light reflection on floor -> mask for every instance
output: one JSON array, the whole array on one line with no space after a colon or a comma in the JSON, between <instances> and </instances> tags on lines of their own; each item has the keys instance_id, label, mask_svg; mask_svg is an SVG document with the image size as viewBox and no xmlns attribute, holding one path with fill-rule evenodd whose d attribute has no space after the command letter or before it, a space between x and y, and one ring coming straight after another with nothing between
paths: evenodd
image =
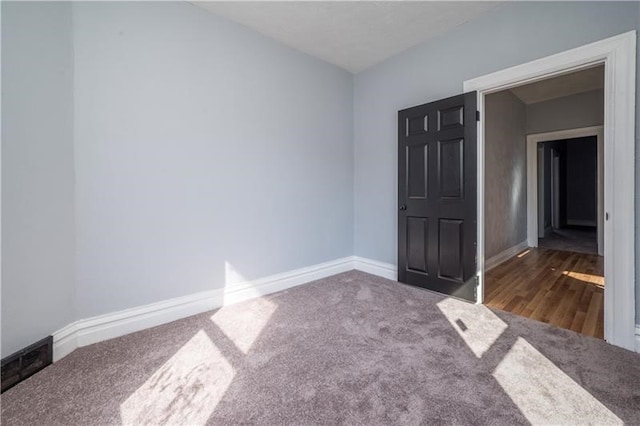
<instances>
[{"instance_id":1,"label":"light reflection on floor","mask_svg":"<svg viewBox=\"0 0 640 426\"><path fill-rule=\"evenodd\" d=\"M575 279L582 281L586 283L594 285L601 288L604 288L604 277L600 275L596 275L592 274L576 272L572 271L568 271L564 270L563 274Z\"/></svg>"},{"instance_id":2,"label":"light reflection on floor","mask_svg":"<svg viewBox=\"0 0 640 426\"><path fill-rule=\"evenodd\" d=\"M623 423L616 415L589 393L522 337L517 338L506 354L502 355L498 364L492 374L498 383L526 418L534 424L549 423L551 418L555 424L619 424ZM504 334L509 326L484 305L474 305L452 298L447 298L437 303L438 308L477 358L481 359Z\"/></svg>"},{"instance_id":3,"label":"light reflection on floor","mask_svg":"<svg viewBox=\"0 0 640 426\"><path fill-rule=\"evenodd\" d=\"M548 423L551 417L556 424L620 424L624 423L619 418L524 339L519 336L514 344L495 369L493 373L494 377L527 419L534 424Z\"/></svg>"},{"instance_id":4,"label":"light reflection on floor","mask_svg":"<svg viewBox=\"0 0 640 426\"><path fill-rule=\"evenodd\" d=\"M483 305L470 306L467 302L460 301L452 298L448 298L437 303L437 306L453 327L473 352L477 358L481 358L485 352L489 349L507 328L507 324L498 317L489 309Z\"/></svg>"},{"instance_id":5,"label":"light reflection on floor","mask_svg":"<svg viewBox=\"0 0 640 426\"><path fill-rule=\"evenodd\" d=\"M172 357L164 364L138 389L119 407L122 423L126 425L140 425L177 424L204 425L224 395L235 375L234 369L204 331L200 330Z\"/></svg>"},{"instance_id":6,"label":"light reflection on floor","mask_svg":"<svg viewBox=\"0 0 640 426\"><path fill-rule=\"evenodd\" d=\"M224 307L215 312L212 316L211 319L237 348L247 355L251 347L271 318L277 307L274 303L264 298L259 298L250 302L246 309L242 310L235 309L234 307Z\"/></svg>"},{"instance_id":7,"label":"light reflection on floor","mask_svg":"<svg viewBox=\"0 0 640 426\"><path fill-rule=\"evenodd\" d=\"M200 330L120 406L122 424L179 424L200 425L205 424L223 397L236 375L236 371L204 330ZM535 424L549 422L566 424L573 423L621 424L621 420L522 337L517 338L506 353L502 355L492 374L496 381L528 420ZM446 298L437 303L438 308L480 362L505 333L509 326L485 305L474 305L452 298ZM277 305L263 297L249 301L245 309L222 308L211 315L211 320L242 353L247 355L276 310Z\"/></svg>"}]
</instances>

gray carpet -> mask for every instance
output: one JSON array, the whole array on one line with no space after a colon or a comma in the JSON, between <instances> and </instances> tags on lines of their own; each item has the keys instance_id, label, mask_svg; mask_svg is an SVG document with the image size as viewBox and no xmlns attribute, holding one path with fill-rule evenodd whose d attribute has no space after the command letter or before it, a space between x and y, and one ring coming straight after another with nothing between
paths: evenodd
<instances>
[{"instance_id":1,"label":"gray carpet","mask_svg":"<svg viewBox=\"0 0 640 426\"><path fill-rule=\"evenodd\" d=\"M539 238L538 243L539 247L572 252L592 254L597 254L597 231L595 227L591 228L585 227L580 228L570 228L554 229L544 238Z\"/></svg>"},{"instance_id":2,"label":"gray carpet","mask_svg":"<svg viewBox=\"0 0 640 426\"><path fill-rule=\"evenodd\" d=\"M593 424L640 423L640 356L598 340L505 313L462 302L359 272L352 271L259 299L253 300L83 348L1 395L3 425L220 424L468 424L589 423Z\"/></svg>"}]
</instances>

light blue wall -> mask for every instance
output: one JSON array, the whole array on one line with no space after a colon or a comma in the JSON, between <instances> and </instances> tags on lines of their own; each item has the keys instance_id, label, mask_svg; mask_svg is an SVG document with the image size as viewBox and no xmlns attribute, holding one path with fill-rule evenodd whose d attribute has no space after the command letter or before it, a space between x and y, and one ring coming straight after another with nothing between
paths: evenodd
<instances>
[{"instance_id":1,"label":"light blue wall","mask_svg":"<svg viewBox=\"0 0 640 426\"><path fill-rule=\"evenodd\" d=\"M187 3L117 3L81 2L73 4L75 59L75 147L77 175L77 307L81 318L225 286L225 282L264 277L353 254L353 76L345 71L284 46Z\"/></svg>"},{"instance_id":2,"label":"light blue wall","mask_svg":"<svg viewBox=\"0 0 640 426\"><path fill-rule=\"evenodd\" d=\"M77 319L222 286L228 281L256 278L353 254L395 264L396 252L396 114L399 109L459 93L464 80L640 27L638 3L508 3L438 38L407 51L355 77L185 3L2 3L2 357Z\"/></svg>"},{"instance_id":3,"label":"light blue wall","mask_svg":"<svg viewBox=\"0 0 640 426\"><path fill-rule=\"evenodd\" d=\"M67 3L2 2L2 262L2 358L72 322L74 318L75 269L74 265L73 144L73 117L71 5Z\"/></svg>"},{"instance_id":4,"label":"light blue wall","mask_svg":"<svg viewBox=\"0 0 640 426\"><path fill-rule=\"evenodd\" d=\"M354 80L355 236L355 254L384 262L396 263L397 171L397 110L454 95L462 91L464 81L469 79L635 29L639 27L639 4L635 2L514 2L502 5L444 35L413 48L383 63L357 75ZM636 250L636 255L640 261L640 250ZM640 313L640 299L636 311ZM635 195L640 193L639 183Z\"/></svg>"}]
</instances>

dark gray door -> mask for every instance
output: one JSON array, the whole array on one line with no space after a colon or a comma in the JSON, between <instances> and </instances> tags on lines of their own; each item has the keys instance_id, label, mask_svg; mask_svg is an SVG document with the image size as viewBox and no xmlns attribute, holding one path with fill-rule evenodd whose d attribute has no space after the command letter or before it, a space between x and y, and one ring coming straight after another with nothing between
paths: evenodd
<instances>
[{"instance_id":1,"label":"dark gray door","mask_svg":"<svg viewBox=\"0 0 640 426\"><path fill-rule=\"evenodd\" d=\"M477 225L476 220L476 130L476 93L473 92L398 111L398 281L475 302L476 248Z\"/></svg>"}]
</instances>

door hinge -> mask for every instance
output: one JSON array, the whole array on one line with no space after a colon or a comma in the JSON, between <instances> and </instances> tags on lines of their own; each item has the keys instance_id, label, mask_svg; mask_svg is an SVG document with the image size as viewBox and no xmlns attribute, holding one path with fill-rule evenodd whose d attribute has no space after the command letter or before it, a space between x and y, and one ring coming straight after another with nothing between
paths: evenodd
<instances>
[{"instance_id":1,"label":"door hinge","mask_svg":"<svg viewBox=\"0 0 640 426\"><path fill-rule=\"evenodd\" d=\"M478 111L476 111L476 121L480 121L480 112Z\"/></svg>"}]
</instances>

